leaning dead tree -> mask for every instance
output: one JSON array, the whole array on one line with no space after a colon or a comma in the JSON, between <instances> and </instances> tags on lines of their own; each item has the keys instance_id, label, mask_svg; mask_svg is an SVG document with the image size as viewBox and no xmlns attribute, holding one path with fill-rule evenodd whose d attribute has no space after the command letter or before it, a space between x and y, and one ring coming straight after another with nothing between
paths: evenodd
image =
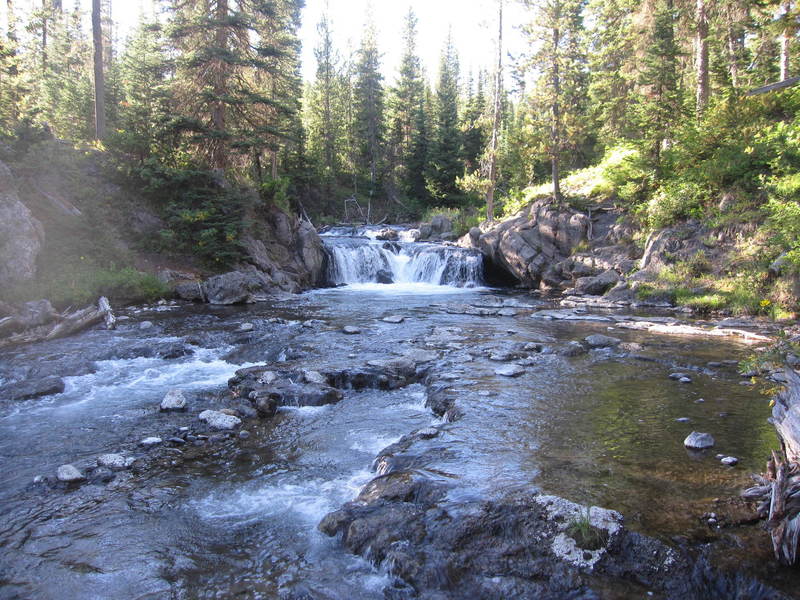
<instances>
[{"instance_id":1,"label":"leaning dead tree","mask_svg":"<svg viewBox=\"0 0 800 600\"><path fill-rule=\"evenodd\" d=\"M797 562L800 539L800 377L794 369L787 366L785 372L787 383L785 388L776 396L771 421L775 427L781 444L781 451L773 451L764 474L754 476L756 485L743 492L743 498L756 502L759 516L766 519L766 527L771 537L776 558L783 564L792 565Z\"/></svg>"}]
</instances>

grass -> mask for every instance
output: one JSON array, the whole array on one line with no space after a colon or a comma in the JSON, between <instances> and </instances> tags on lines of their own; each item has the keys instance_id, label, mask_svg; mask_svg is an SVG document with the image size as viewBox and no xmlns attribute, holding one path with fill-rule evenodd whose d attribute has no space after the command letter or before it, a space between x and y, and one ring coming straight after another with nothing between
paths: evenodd
<instances>
[{"instance_id":1,"label":"grass","mask_svg":"<svg viewBox=\"0 0 800 600\"><path fill-rule=\"evenodd\" d=\"M566 533L575 540L577 546L585 550L597 550L604 547L608 541L608 531L592 526L590 518L590 508L588 506L585 512L571 521L567 526Z\"/></svg>"},{"instance_id":2,"label":"grass","mask_svg":"<svg viewBox=\"0 0 800 600\"><path fill-rule=\"evenodd\" d=\"M141 272L131 267L118 268L114 266L99 267L86 260L78 264L60 264L55 268L48 268L42 271L35 281L23 283L0 293L0 299L13 303L43 298L50 300L53 305L62 309L68 306L80 306L95 302L101 296L106 296L115 304L125 304L151 301L170 295L170 288L152 275Z\"/></svg>"}]
</instances>

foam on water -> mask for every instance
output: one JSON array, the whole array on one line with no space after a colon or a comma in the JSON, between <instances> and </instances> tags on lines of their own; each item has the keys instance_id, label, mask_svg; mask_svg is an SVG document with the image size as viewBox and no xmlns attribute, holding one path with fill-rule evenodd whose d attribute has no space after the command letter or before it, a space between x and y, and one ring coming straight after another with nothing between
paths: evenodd
<instances>
[{"instance_id":1,"label":"foam on water","mask_svg":"<svg viewBox=\"0 0 800 600\"><path fill-rule=\"evenodd\" d=\"M348 437L357 439L348 447L352 450L369 454L373 456L377 454L385 448L399 441L402 436L398 436L378 435L364 440L363 431L349 431Z\"/></svg>"},{"instance_id":2,"label":"foam on water","mask_svg":"<svg viewBox=\"0 0 800 600\"><path fill-rule=\"evenodd\" d=\"M292 515L307 523L315 525L327 514L355 496L360 490L375 474L367 470L360 470L343 477L331 480L311 479L298 483L286 483L275 485L264 485L254 489L250 486L244 489L217 491L200 500L189 504L202 518L233 520L241 522L249 522L279 515Z\"/></svg>"}]
</instances>

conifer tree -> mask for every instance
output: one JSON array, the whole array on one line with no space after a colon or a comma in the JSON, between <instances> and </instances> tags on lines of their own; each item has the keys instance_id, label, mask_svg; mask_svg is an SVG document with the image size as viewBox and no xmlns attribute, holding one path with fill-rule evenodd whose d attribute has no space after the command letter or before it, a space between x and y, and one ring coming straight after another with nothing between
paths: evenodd
<instances>
[{"instance_id":1,"label":"conifer tree","mask_svg":"<svg viewBox=\"0 0 800 600\"><path fill-rule=\"evenodd\" d=\"M441 55L438 82L433 109L433 126L426 173L427 189L433 200L446 205L456 205L461 197L456 179L464 174L463 164L460 159L461 145L461 133L459 129L458 110L459 92L458 88L459 68L457 55L452 42L452 38L449 34Z\"/></svg>"},{"instance_id":2,"label":"conifer tree","mask_svg":"<svg viewBox=\"0 0 800 600\"><path fill-rule=\"evenodd\" d=\"M278 149L291 138L289 132L297 116L299 89L297 30L301 0L244 0L234 3L229 0L173 0L170 36L179 54L175 83L176 100L184 118L184 127L190 141L213 169L220 173L229 167L244 166L252 162L260 163L260 157L265 151L271 154L273 175L277 170Z\"/></svg>"},{"instance_id":3,"label":"conifer tree","mask_svg":"<svg viewBox=\"0 0 800 600\"><path fill-rule=\"evenodd\" d=\"M380 56L377 45L377 35L371 18L366 27L357 56L355 90L355 128L358 153L359 171L368 182L368 192L371 198L377 192L380 184L384 138L384 93L380 68Z\"/></svg>"},{"instance_id":4,"label":"conifer tree","mask_svg":"<svg viewBox=\"0 0 800 600\"><path fill-rule=\"evenodd\" d=\"M526 0L529 6L536 5L537 11L534 21L524 29L533 45L539 49L533 57L532 64L539 64L540 74L535 92L536 105L547 111L547 121L538 125L545 125L549 132L547 139L543 139L543 149L550 159L553 196L556 202L560 202L562 198L560 182L563 156L567 151L574 155L584 136L585 121L587 77L583 21L584 0L546 0L534 3L530 0Z\"/></svg>"},{"instance_id":5,"label":"conifer tree","mask_svg":"<svg viewBox=\"0 0 800 600\"><path fill-rule=\"evenodd\" d=\"M390 160L390 178L398 187L403 196L408 197L419 196L420 169L424 168L424 162L415 161L415 148L417 151L417 138L422 135L419 127L425 128L424 117L420 120L420 111L424 112L424 86L421 63L416 51L417 19L412 9L408 10L403 33L404 49L399 71L397 84L391 89L388 97L389 127L389 149L387 155ZM412 171L413 162L419 163L413 167L417 171ZM428 140L423 140L421 144L426 145Z\"/></svg>"}]
</instances>

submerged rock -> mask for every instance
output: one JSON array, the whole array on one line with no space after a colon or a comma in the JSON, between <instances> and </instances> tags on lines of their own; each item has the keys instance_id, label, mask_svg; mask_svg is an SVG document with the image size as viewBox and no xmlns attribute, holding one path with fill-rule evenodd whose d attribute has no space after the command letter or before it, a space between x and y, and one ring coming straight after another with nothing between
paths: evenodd
<instances>
[{"instance_id":1,"label":"submerged rock","mask_svg":"<svg viewBox=\"0 0 800 600\"><path fill-rule=\"evenodd\" d=\"M598 348L615 347L621 344L621 339L601 334L588 335L584 340L589 347L594 348Z\"/></svg>"},{"instance_id":2,"label":"submerged rock","mask_svg":"<svg viewBox=\"0 0 800 600\"><path fill-rule=\"evenodd\" d=\"M122 470L128 468L132 462L132 459L129 459L120 454L105 454L98 456L97 461L98 466L105 467L114 470Z\"/></svg>"},{"instance_id":3,"label":"submerged rock","mask_svg":"<svg viewBox=\"0 0 800 600\"><path fill-rule=\"evenodd\" d=\"M726 456L722 458L721 457L720 462L723 464L727 466L735 466L739 462L738 458L731 456Z\"/></svg>"},{"instance_id":4,"label":"submerged rock","mask_svg":"<svg viewBox=\"0 0 800 600\"><path fill-rule=\"evenodd\" d=\"M516 364L511 364L505 365L495 369L495 374L498 375L511 378L518 377L525 373L525 369L521 366Z\"/></svg>"},{"instance_id":5,"label":"submerged rock","mask_svg":"<svg viewBox=\"0 0 800 600\"><path fill-rule=\"evenodd\" d=\"M139 443L140 445L146 447L152 447L161 444L163 441L161 437L153 436L142 439Z\"/></svg>"},{"instance_id":6,"label":"submerged rock","mask_svg":"<svg viewBox=\"0 0 800 600\"><path fill-rule=\"evenodd\" d=\"M57 472L57 479L62 482L69 483L83 481L86 479L82 472L73 465L68 464L58 467Z\"/></svg>"},{"instance_id":7,"label":"submerged rock","mask_svg":"<svg viewBox=\"0 0 800 600\"><path fill-rule=\"evenodd\" d=\"M396 324L404 323L405 317L398 315L391 315L383 318L382 321L387 323Z\"/></svg>"},{"instance_id":8,"label":"submerged rock","mask_svg":"<svg viewBox=\"0 0 800 600\"><path fill-rule=\"evenodd\" d=\"M687 448L694 449L705 449L713 447L715 445L715 441L712 435L708 433L698 432L694 431L684 440L684 444Z\"/></svg>"},{"instance_id":9,"label":"submerged rock","mask_svg":"<svg viewBox=\"0 0 800 600\"><path fill-rule=\"evenodd\" d=\"M241 425L242 421L238 417L218 411L210 410L205 410L199 414L198 418L209 425L212 429L223 430L231 430Z\"/></svg>"},{"instance_id":10,"label":"submerged rock","mask_svg":"<svg viewBox=\"0 0 800 600\"><path fill-rule=\"evenodd\" d=\"M361 329L357 327L348 325L342 328L342 332L348 335L356 335L361 333Z\"/></svg>"}]
</instances>

